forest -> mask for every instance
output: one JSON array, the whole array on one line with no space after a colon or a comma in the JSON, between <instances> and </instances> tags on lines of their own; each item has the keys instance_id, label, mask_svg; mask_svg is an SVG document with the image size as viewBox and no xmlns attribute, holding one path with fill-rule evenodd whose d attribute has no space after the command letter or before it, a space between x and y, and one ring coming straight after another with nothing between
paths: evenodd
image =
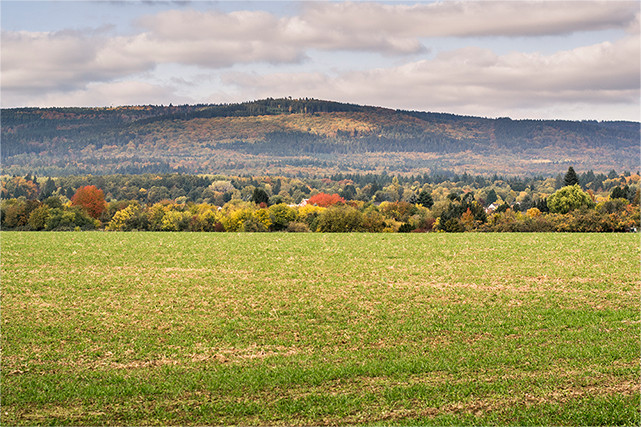
<instances>
[{"instance_id":1,"label":"forest","mask_svg":"<svg viewBox=\"0 0 641 427\"><path fill-rule=\"evenodd\" d=\"M202 231L259 232L278 231L301 232L376 232L557 231L606 232L636 231L639 227L639 173L611 171L607 174L590 171L578 173L570 166L567 171L551 177L537 176L514 177L446 174L438 175L338 174L325 178L298 178L282 176L159 174L40 177L30 174L23 176L4 176L1 180L1 228L8 230Z\"/></svg>"},{"instance_id":2,"label":"forest","mask_svg":"<svg viewBox=\"0 0 641 427\"><path fill-rule=\"evenodd\" d=\"M310 99L272 98L237 104L162 106L128 106L105 108L28 108L2 109L2 131L3 173L10 175L33 173L43 176L167 173L192 174L263 175L311 178L325 177L341 173L362 175L387 173L396 175L456 173L518 175L552 175L570 166L605 173L613 169L632 170L638 168L639 122L618 122L494 119L429 112L396 110Z\"/></svg>"}]
</instances>

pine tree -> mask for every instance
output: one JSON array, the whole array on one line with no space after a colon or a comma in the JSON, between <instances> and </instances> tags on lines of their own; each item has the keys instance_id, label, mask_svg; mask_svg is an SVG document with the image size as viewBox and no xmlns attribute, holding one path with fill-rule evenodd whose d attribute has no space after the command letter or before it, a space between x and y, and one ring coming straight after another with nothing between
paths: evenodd
<instances>
[{"instance_id":1,"label":"pine tree","mask_svg":"<svg viewBox=\"0 0 641 427\"><path fill-rule=\"evenodd\" d=\"M41 189L40 196L40 200L44 200L49 197L53 195L53 193L56 189L57 188L55 183L51 177L49 177L45 182Z\"/></svg>"},{"instance_id":2,"label":"pine tree","mask_svg":"<svg viewBox=\"0 0 641 427\"><path fill-rule=\"evenodd\" d=\"M564 177L564 186L572 186L579 183L578 177L576 173L573 168L573 167L570 166L567 172Z\"/></svg>"},{"instance_id":3,"label":"pine tree","mask_svg":"<svg viewBox=\"0 0 641 427\"><path fill-rule=\"evenodd\" d=\"M260 188L256 188L253 193L252 198L251 196L251 201L257 204L265 203L268 204L269 200L269 196L264 189Z\"/></svg>"},{"instance_id":4,"label":"pine tree","mask_svg":"<svg viewBox=\"0 0 641 427\"><path fill-rule=\"evenodd\" d=\"M426 191L421 191L418 197L418 204L419 204L429 209L433 206L434 202L432 197L430 193Z\"/></svg>"},{"instance_id":5,"label":"pine tree","mask_svg":"<svg viewBox=\"0 0 641 427\"><path fill-rule=\"evenodd\" d=\"M486 199L486 203L488 206L498 200L498 197L494 189L491 189L487 194Z\"/></svg>"}]
</instances>

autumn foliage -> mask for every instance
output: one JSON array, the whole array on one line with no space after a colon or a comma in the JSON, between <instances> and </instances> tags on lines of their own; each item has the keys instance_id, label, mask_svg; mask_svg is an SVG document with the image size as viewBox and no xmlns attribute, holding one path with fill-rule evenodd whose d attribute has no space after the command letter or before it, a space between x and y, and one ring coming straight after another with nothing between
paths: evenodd
<instances>
[{"instance_id":1,"label":"autumn foliage","mask_svg":"<svg viewBox=\"0 0 641 427\"><path fill-rule=\"evenodd\" d=\"M93 185L92 185L79 188L74 195L71 200L72 205L81 207L92 217L98 219L106 208L106 204L104 194L102 190Z\"/></svg>"},{"instance_id":2,"label":"autumn foliage","mask_svg":"<svg viewBox=\"0 0 641 427\"><path fill-rule=\"evenodd\" d=\"M309 198L307 203L311 205L315 205L321 207L327 207L335 205L339 203L345 203L345 199L337 194L329 194L321 192Z\"/></svg>"}]
</instances>

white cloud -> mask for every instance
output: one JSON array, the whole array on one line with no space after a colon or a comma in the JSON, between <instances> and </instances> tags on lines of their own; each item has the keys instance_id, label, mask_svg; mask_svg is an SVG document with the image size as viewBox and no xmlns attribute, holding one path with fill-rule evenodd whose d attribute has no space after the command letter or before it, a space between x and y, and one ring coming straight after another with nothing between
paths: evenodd
<instances>
[{"instance_id":1,"label":"white cloud","mask_svg":"<svg viewBox=\"0 0 641 427\"><path fill-rule=\"evenodd\" d=\"M355 72L345 72L334 77L329 77L319 73L276 73L263 76L244 73L228 73L223 77L223 81L238 88L240 95L251 93L259 97L289 95L299 97L309 96L393 107L483 115L513 115L514 110L543 111L563 105L637 105L634 120L638 119L640 60L639 37L628 37L613 43L607 42L548 55L515 53L500 56L487 49L467 48L441 54L432 60L421 60L394 67Z\"/></svg>"},{"instance_id":2,"label":"white cloud","mask_svg":"<svg viewBox=\"0 0 641 427\"><path fill-rule=\"evenodd\" d=\"M140 81L121 81L123 82L91 83L82 88L69 91L52 91L36 95L26 95L14 94L8 103L3 95L1 107L17 105L32 105L46 107L85 106L107 106L130 105L165 104L172 102L177 104L188 103L195 103L194 99L178 95L174 92L173 88L152 84Z\"/></svg>"},{"instance_id":3,"label":"white cloud","mask_svg":"<svg viewBox=\"0 0 641 427\"><path fill-rule=\"evenodd\" d=\"M301 16L279 17L265 11L203 12L192 10L171 10L140 18L137 25L145 31L133 35L107 38L99 34L64 31L53 33L2 32L2 83L4 89L37 90L62 87L77 88L91 81L106 81L152 69L159 63L177 63L217 69L237 64L263 62L279 64L296 63L304 59L310 49L368 51L390 54L420 53L427 50L418 39L426 37L503 35L513 36L555 34L609 28L628 28L638 32L638 5L634 2L452 2L447 1L409 6L372 3L307 3Z\"/></svg>"},{"instance_id":4,"label":"white cloud","mask_svg":"<svg viewBox=\"0 0 641 427\"><path fill-rule=\"evenodd\" d=\"M416 38L398 37L391 34L383 34L377 31L350 31L350 24L345 27L327 26L322 22L311 20L305 16L279 17L263 11L239 11L226 14L215 12L202 12L191 10L173 10L141 18L138 22L147 32L149 40L158 44L159 49L164 42L177 43L199 43L206 40L210 45L201 46L200 54L216 53L218 44L224 44L235 47L236 51L243 52L250 55L234 58L233 51L229 50L225 53L233 55L229 60L242 62L253 61L288 62L300 60L307 49L342 50L361 50L403 54L420 52L425 50Z\"/></svg>"},{"instance_id":5,"label":"white cloud","mask_svg":"<svg viewBox=\"0 0 641 427\"><path fill-rule=\"evenodd\" d=\"M222 86L218 90L226 101L238 94L239 101L267 96L307 96L396 107L482 114L494 110L550 108L554 105L639 105L639 4L635 2L593 1L447 1L412 5L351 2L303 3L299 15L281 16L264 11L204 12L187 8L143 16L134 21L138 32L130 35L109 36L102 31L2 32L2 105L104 105L126 103L180 102L177 89L148 82L173 81L160 75L166 64L208 70L229 69L220 76ZM531 37L618 28L626 38L549 54L513 52L501 56L482 46L484 36ZM334 51L375 52L383 55L376 68L363 71L353 63L322 64L313 72L287 72L290 65L305 63L306 69L314 69L314 53L326 50L325 59ZM427 60L425 41L431 37L469 38L470 47L441 53ZM275 73L231 71L261 63L274 64Z\"/></svg>"},{"instance_id":6,"label":"white cloud","mask_svg":"<svg viewBox=\"0 0 641 427\"><path fill-rule=\"evenodd\" d=\"M442 1L427 4L403 5L393 5L378 3L346 2L342 3L310 3L303 16L308 23L317 28L344 28L347 34L363 34L374 31L379 33L410 37L531 36L566 34L578 31L590 31L611 28L623 28L631 23L639 9L638 3L630 1L617 2L613 1Z\"/></svg>"},{"instance_id":7,"label":"white cloud","mask_svg":"<svg viewBox=\"0 0 641 427\"><path fill-rule=\"evenodd\" d=\"M2 31L2 90L17 90L25 92L40 92L44 90L76 89L90 82L111 80L116 78L150 69L154 64L149 59L129 55L117 48L117 40L110 40L97 35L86 36L78 32L65 31L53 33L16 32Z\"/></svg>"}]
</instances>

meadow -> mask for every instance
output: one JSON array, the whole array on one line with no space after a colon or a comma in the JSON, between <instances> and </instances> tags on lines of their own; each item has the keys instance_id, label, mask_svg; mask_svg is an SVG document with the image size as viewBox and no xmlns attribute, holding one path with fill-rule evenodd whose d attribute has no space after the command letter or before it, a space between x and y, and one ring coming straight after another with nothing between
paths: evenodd
<instances>
[{"instance_id":1,"label":"meadow","mask_svg":"<svg viewBox=\"0 0 641 427\"><path fill-rule=\"evenodd\" d=\"M543 233L387 234L232 233L2 232L2 400L1 425L466 425L639 425L640 244L638 234L547 234Z\"/></svg>"}]
</instances>

